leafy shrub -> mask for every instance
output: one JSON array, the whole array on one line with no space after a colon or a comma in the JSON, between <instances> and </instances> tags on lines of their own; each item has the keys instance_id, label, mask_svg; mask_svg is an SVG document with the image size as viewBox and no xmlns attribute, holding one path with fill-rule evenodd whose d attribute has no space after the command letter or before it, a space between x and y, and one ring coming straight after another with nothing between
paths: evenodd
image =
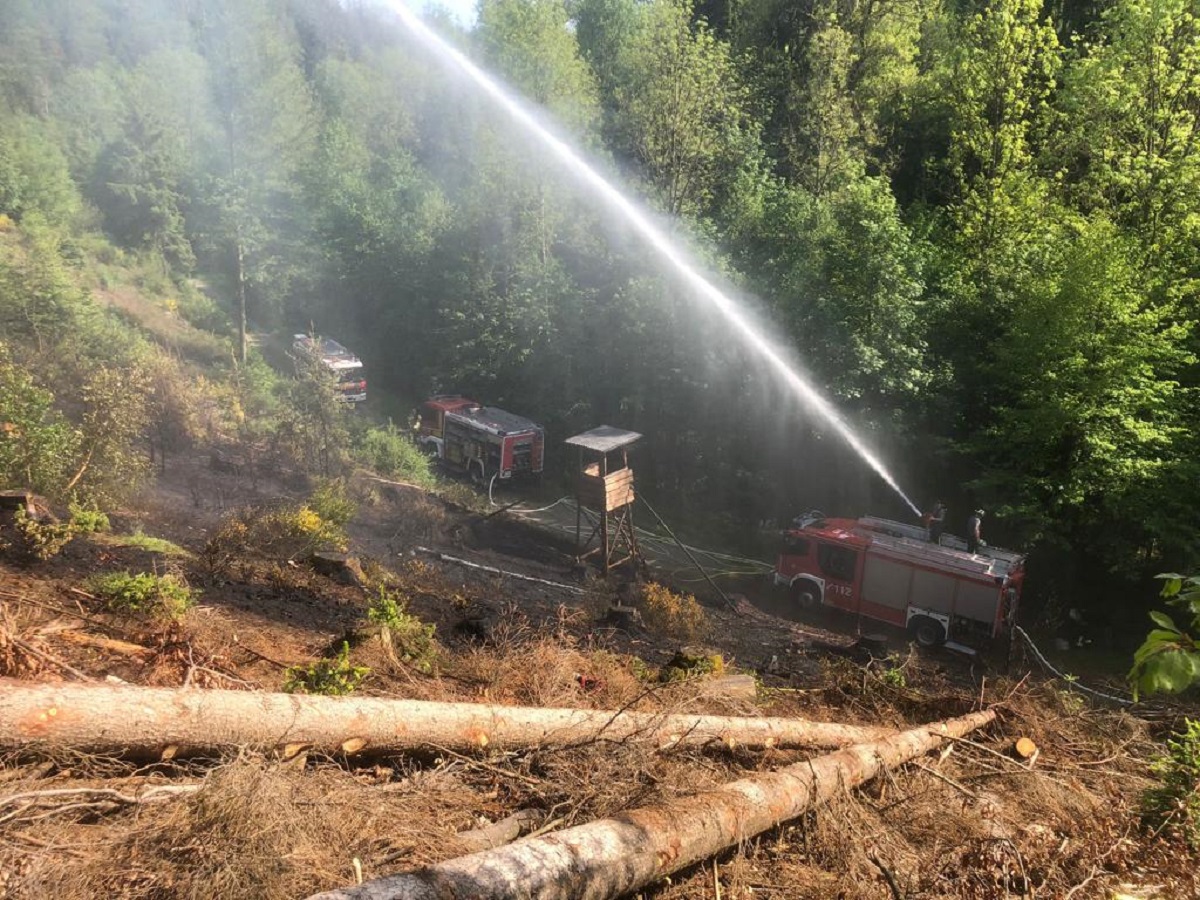
<instances>
[{"instance_id":1,"label":"leafy shrub","mask_svg":"<svg viewBox=\"0 0 1200 900\"><path fill-rule=\"evenodd\" d=\"M1153 693L1160 692L1179 693L1200 682L1200 617L1200 576L1187 577L1175 574L1159 575L1165 583L1160 596L1182 611L1191 629L1190 634L1182 630L1168 614L1154 610L1149 615L1156 626L1135 653L1133 666L1128 677L1134 688L1135 696L1140 692Z\"/></svg>"},{"instance_id":2,"label":"leafy shrub","mask_svg":"<svg viewBox=\"0 0 1200 900\"><path fill-rule=\"evenodd\" d=\"M692 595L675 593L661 585L652 582L645 585L642 590L643 620L651 630L662 635L686 641L693 641L701 638L707 633L709 626L707 617L700 605Z\"/></svg>"},{"instance_id":3,"label":"leafy shrub","mask_svg":"<svg viewBox=\"0 0 1200 900\"><path fill-rule=\"evenodd\" d=\"M659 675L660 680L669 682L707 676L719 677L726 672L726 662L721 654L705 648L693 647L684 647L679 650L663 668Z\"/></svg>"},{"instance_id":4,"label":"leafy shrub","mask_svg":"<svg viewBox=\"0 0 1200 900\"><path fill-rule=\"evenodd\" d=\"M47 495L59 496L70 479L72 462L76 458L81 437L55 406L54 394L38 386L27 371L11 362L7 346L0 340L0 482L13 486L19 485ZM0 309L0 331L4 330L3 313Z\"/></svg>"},{"instance_id":5,"label":"leafy shrub","mask_svg":"<svg viewBox=\"0 0 1200 900\"><path fill-rule=\"evenodd\" d=\"M108 516L97 508L94 504L83 505L72 503L69 508L71 515L70 523L77 532L84 533L91 533L104 532L110 530L111 526Z\"/></svg>"},{"instance_id":6,"label":"leafy shrub","mask_svg":"<svg viewBox=\"0 0 1200 900\"><path fill-rule=\"evenodd\" d=\"M354 452L362 464L379 474L428 488L433 486L435 482L430 466L430 458L390 421L386 427L371 427L363 433Z\"/></svg>"},{"instance_id":7,"label":"leafy shrub","mask_svg":"<svg viewBox=\"0 0 1200 900\"><path fill-rule=\"evenodd\" d=\"M306 666L296 666L288 668L285 673L284 691L290 693L300 693L336 696L348 694L357 689L370 670L366 667L352 665L349 660L349 645L344 641L339 652L333 659L323 659Z\"/></svg>"},{"instance_id":8,"label":"leafy shrub","mask_svg":"<svg viewBox=\"0 0 1200 900\"><path fill-rule=\"evenodd\" d=\"M896 688L902 689L907 687L907 682L904 665L900 663L895 656L889 656L887 660L887 665L880 673L880 678L884 683Z\"/></svg>"},{"instance_id":9,"label":"leafy shrub","mask_svg":"<svg viewBox=\"0 0 1200 900\"><path fill-rule=\"evenodd\" d=\"M159 576L148 572L133 575L128 572L116 572L95 577L88 582L91 590L106 602L109 609L116 611L149 614L161 618L178 619L194 604L194 591L177 577L172 575Z\"/></svg>"},{"instance_id":10,"label":"leafy shrub","mask_svg":"<svg viewBox=\"0 0 1200 900\"><path fill-rule=\"evenodd\" d=\"M1167 740L1167 752L1153 763L1152 769L1161 782L1145 794L1144 803L1147 820L1157 828L1173 830L1194 848L1200 849L1200 720L1185 720L1185 731L1177 737Z\"/></svg>"},{"instance_id":11,"label":"leafy shrub","mask_svg":"<svg viewBox=\"0 0 1200 900\"><path fill-rule=\"evenodd\" d=\"M185 320L197 327L219 334L225 334L231 331L229 315L218 303L202 291L185 284L179 291L176 298L176 308Z\"/></svg>"},{"instance_id":12,"label":"leafy shrub","mask_svg":"<svg viewBox=\"0 0 1200 900\"><path fill-rule=\"evenodd\" d=\"M434 637L436 627L407 612L407 602L396 593L381 585L370 601L368 609L368 620L381 627L384 639L401 662L411 664L423 673L431 672L436 661L437 647Z\"/></svg>"},{"instance_id":13,"label":"leafy shrub","mask_svg":"<svg viewBox=\"0 0 1200 900\"><path fill-rule=\"evenodd\" d=\"M321 483L311 495L307 504L323 521L335 527L342 528L349 523L356 511L356 503L347 496L345 480L341 479L329 479Z\"/></svg>"},{"instance_id":14,"label":"leafy shrub","mask_svg":"<svg viewBox=\"0 0 1200 900\"><path fill-rule=\"evenodd\" d=\"M341 550L345 548L347 540L345 532L340 525L326 520L309 505L303 505L297 508L286 509L273 514L262 520L263 530L268 533L274 531L285 540L292 539L305 543L304 550L325 547Z\"/></svg>"},{"instance_id":15,"label":"leafy shrub","mask_svg":"<svg viewBox=\"0 0 1200 900\"><path fill-rule=\"evenodd\" d=\"M47 560L57 555L74 538L75 530L70 523L62 524L50 522L42 523L30 516L24 508L18 508L14 515L12 529L6 529L7 535L0 539L0 548L20 562L27 563Z\"/></svg>"},{"instance_id":16,"label":"leafy shrub","mask_svg":"<svg viewBox=\"0 0 1200 900\"><path fill-rule=\"evenodd\" d=\"M211 570L218 571L224 569L235 557L248 553L293 558L320 549L342 550L346 545L346 534L341 527L322 518L318 512L305 503L272 510L251 508L236 511L227 516L205 546L203 557Z\"/></svg>"}]
</instances>

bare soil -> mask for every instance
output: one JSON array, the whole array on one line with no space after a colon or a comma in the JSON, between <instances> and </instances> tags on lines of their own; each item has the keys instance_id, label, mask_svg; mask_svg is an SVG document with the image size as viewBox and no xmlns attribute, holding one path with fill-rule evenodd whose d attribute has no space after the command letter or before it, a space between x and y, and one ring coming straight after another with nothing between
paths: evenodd
<instances>
[{"instance_id":1,"label":"bare soil","mask_svg":"<svg viewBox=\"0 0 1200 900\"><path fill-rule=\"evenodd\" d=\"M1010 676L946 655L921 655L903 647L888 661L855 658L836 628L782 622L746 604L707 603L708 642L734 670L753 673L761 683L755 700L723 699L704 689L704 678L662 684L652 676L683 643L678 637L603 619L617 590L579 569L568 542L503 514L488 518L412 489L356 477L357 515L350 527L351 548L372 580L390 579L419 618L435 625L441 653L431 673L394 661L364 627L369 591L318 575L303 561L248 552L216 568L204 545L234 507L300 499L303 485L283 478L245 478L213 471L204 452L169 461L166 473L133 505L114 517L114 535L78 537L56 558L27 569L0 560L0 675L36 680L113 679L155 685L280 691L287 667L312 663L348 640L353 661L372 670L360 690L379 695L561 706L804 716L847 723L904 726L995 705L1001 718L992 730L918 761L644 893L659 898L725 897L792 898L1051 898L1200 896L1196 857L1169 828L1151 829L1142 822L1140 800L1152 777L1148 764L1180 711L1161 707L1133 713L1098 707L1062 686L1021 670ZM298 897L354 881L397 872L454 856L468 846L460 835L520 810L531 810L538 829L563 828L805 758L802 752L728 750L653 752L643 747L605 745L467 757L433 748L419 757L355 764L303 755L286 759L243 753L224 760L170 760L147 764L61 752L0 760L0 898ZM201 592L198 604L178 623L111 613L87 588L89 576L119 570L178 573ZM179 543L183 556L124 545L122 536L138 531ZM1012 756L1016 738L1030 737L1040 750L1032 766ZM557 584L519 580L444 560L443 555ZM62 789L117 789L114 794L50 795Z\"/></svg>"}]
</instances>

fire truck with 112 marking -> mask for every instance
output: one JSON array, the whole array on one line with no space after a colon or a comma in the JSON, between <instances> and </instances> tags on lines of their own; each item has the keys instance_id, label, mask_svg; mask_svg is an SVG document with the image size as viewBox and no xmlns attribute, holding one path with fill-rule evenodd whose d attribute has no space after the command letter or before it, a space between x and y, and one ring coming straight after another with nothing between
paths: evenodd
<instances>
[{"instance_id":1,"label":"fire truck with 112 marking","mask_svg":"<svg viewBox=\"0 0 1200 900\"><path fill-rule=\"evenodd\" d=\"M787 613L824 605L907 629L919 645L926 647L945 645L965 651L1008 632L1015 621L1024 574L1023 555L991 546L983 553L968 553L964 540L943 534L938 543L929 542L926 528L875 517L853 519L827 518L815 511L797 518L786 532L774 571L775 583L788 588Z\"/></svg>"}]
</instances>

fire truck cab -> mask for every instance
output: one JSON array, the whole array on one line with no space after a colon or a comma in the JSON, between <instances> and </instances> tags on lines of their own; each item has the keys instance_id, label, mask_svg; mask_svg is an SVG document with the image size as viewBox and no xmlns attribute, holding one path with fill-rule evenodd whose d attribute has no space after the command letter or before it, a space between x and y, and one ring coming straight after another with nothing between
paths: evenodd
<instances>
[{"instance_id":1,"label":"fire truck cab","mask_svg":"<svg viewBox=\"0 0 1200 900\"><path fill-rule=\"evenodd\" d=\"M939 544L929 543L925 528L873 517L854 519L825 518L817 514L799 517L786 532L774 573L775 583L789 588L789 607L795 611L825 605L907 629L921 646L932 647L946 643L965 650L1006 632L1015 619L1024 572L1022 555L990 546L985 553L968 554L964 541L944 534Z\"/></svg>"},{"instance_id":2,"label":"fire truck cab","mask_svg":"<svg viewBox=\"0 0 1200 900\"><path fill-rule=\"evenodd\" d=\"M509 479L515 476L541 473L543 468L544 434L542 427L532 421L497 408L484 406L471 399L454 395L434 397L424 403L419 410L418 445L449 469L467 474L477 483L485 483L494 477Z\"/></svg>"}]
</instances>

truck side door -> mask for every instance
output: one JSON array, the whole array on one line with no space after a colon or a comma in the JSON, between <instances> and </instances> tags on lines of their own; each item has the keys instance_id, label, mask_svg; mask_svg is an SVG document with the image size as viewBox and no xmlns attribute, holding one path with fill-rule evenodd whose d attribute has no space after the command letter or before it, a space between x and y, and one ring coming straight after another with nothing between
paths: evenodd
<instances>
[{"instance_id":1,"label":"truck side door","mask_svg":"<svg viewBox=\"0 0 1200 900\"><path fill-rule=\"evenodd\" d=\"M854 548L831 543L819 542L817 548L817 557L818 567L822 576L826 580L825 591L825 603L844 608L853 609L857 598L856 584L861 552Z\"/></svg>"}]
</instances>

